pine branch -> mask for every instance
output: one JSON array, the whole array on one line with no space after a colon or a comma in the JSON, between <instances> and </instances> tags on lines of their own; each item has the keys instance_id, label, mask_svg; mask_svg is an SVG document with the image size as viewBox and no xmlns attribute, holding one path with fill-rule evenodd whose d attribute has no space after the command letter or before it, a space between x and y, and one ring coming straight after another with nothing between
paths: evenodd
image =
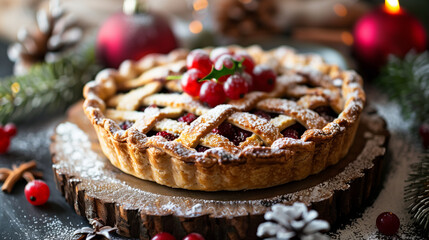
<instances>
[{"instance_id":1,"label":"pine branch","mask_svg":"<svg viewBox=\"0 0 429 240\"><path fill-rule=\"evenodd\" d=\"M413 222L424 230L426 237L429 237L429 152L424 153L420 162L411 166L411 171L406 182L408 183L405 189L404 198L408 205L408 210L411 215Z\"/></svg>"},{"instance_id":2,"label":"pine branch","mask_svg":"<svg viewBox=\"0 0 429 240\"><path fill-rule=\"evenodd\" d=\"M85 83L91 80L99 69L95 62L94 46L86 46L73 55L53 63L45 63L34 66L28 74L16 77L14 76L4 79L0 79L0 123L26 121L34 120L41 116L60 112L65 110L69 105L82 97L82 90Z\"/></svg>"},{"instance_id":3,"label":"pine branch","mask_svg":"<svg viewBox=\"0 0 429 240\"><path fill-rule=\"evenodd\" d=\"M390 97L390 99L396 101L400 106L404 118L413 120L414 126L417 126L423 123L429 121L429 52L425 52L418 55L414 53L408 53L404 60L394 57L390 58L388 64L384 67L378 80L380 84Z\"/></svg>"}]
</instances>

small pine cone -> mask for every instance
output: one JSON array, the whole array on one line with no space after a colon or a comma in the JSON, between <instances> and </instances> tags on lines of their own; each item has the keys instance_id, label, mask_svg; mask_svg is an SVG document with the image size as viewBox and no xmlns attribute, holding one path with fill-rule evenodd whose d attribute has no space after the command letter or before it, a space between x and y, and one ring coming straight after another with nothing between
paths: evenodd
<instances>
[{"instance_id":1,"label":"small pine cone","mask_svg":"<svg viewBox=\"0 0 429 240\"><path fill-rule=\"evenodd\" d=\"M81 38L83 33L82 29L77 26L77 21L70 15L66 15L64 11L60 5L58 0L51 0L49 6L49 12L42 9L38 11L36 20L37 26L36 30L32 32L27 31L27 29L23 28L19 30L17 36L18 42L11 45L8 50L8 55L11 61L15 61L14 73L17 75L21 75L26 73L30 67L36 63L45 62L53 62L57 60L70 48L77 44Z\"/></svg>"},{"instance_id":2,"label":"small pine cone","mask_svg":"<svg viewBox=\"0 0 429 240\"><path fill-rule=\"evenodd\" d=\"M274 0L221 0L216 2L215 12L214 13L217 24L217 27L220 32L228 36L236 38L243 38L251 36L255 36L271 34L279 32L279 28L276 25L274 19L277 12L276 1Z\"/></svg>"}]
</instances>

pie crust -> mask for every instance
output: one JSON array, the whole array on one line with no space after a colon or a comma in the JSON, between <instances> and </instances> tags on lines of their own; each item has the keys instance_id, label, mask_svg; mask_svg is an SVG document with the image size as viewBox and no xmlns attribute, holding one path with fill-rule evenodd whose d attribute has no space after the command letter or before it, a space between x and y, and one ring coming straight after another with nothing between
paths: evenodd
<instances>
[{"instance_id":1,"label":"pie crust","mask_svg":"<svg viewBox=\"0 0 429 240\"><path fill-rule=\"evenodd\" d=\"M325 63L320 56L297 54L292 48L280 47L266 52L258 46L244 48L237 46L229 46L233 51L244 50L251 55L256 64L263 64L275 69L278 75L275 89L271 93L253 92L247 94L241 100L231 100L225 104L210 108L184 93L177 93L181 91L179 82L175 80L165 80L167 76L181 74L186 70L185 61L188 51L182 49L174 51L167 55L156 54L147 56L137 62L125 61L118 70L108 69L101 71L94 81L87 83L84 89L84 111L95 129L103 152L113 165L125 172L142 179L153 181L170 187L205 191L238 190L264 188L303 179L310 175L315 174L336 163L346 155L354 139L360 116L365 104L365 94L362 88L363 82L360 76L353 71L342 71L337 66ZM237 146L224 137L211 131L225 121L251 132L251 136ZM299 139L283 137L280 131L298 122L307 129ZM329 122L314 110L321 106L329 106L339 115ZM174 133L180 136L175 140L171 141L159 136L147 136L151 130ZM186 112L193 113L199 117L189 125L175 120ZM280 114L269 121L252 113L254 109ZM123 131L118 123L127 120L136 122L129 128ZM194 148L200 145L210 148L200 153ZM148 107L143 111L136 111L142 106L150 106L154 104L158 107ZM164 88L175 93L161 93Z\"/></svg>"}]
</instances>

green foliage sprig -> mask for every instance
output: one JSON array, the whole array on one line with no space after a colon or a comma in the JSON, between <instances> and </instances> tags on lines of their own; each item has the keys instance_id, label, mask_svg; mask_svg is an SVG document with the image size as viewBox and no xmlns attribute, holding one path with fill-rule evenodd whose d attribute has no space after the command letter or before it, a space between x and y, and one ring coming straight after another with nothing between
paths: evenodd
<instances>
[{"instance_id":1,"label":"green foliage sprig","mask_svg":"<svg viewBox=\"0 0 429 240\"><path fill-rule=\"evenodd\" d=\"M429 237L429 152L425 152L422 156L421 162L415 164L411 166L411 172L408 177L404 195L406 201L408 205L407 209L411 215L412 219L420 228L424 230L426 237Z\"/></svg>"},{"instance_id":2,"label":"green foliage sprig","mask_svg":"<svg viewBox=\"0 0 429 240\"><path fill-rule=\"evenodd\" d=\"M420 54L416 54L411 52L402 60L396 57L391 57L388 62L388 63L382 70L379 79L378 78L380 84L392 100L396 101L400 106L404 118L413 120L415 126L429 121L429 52L425 52Z\"/></svg>"},{"instance_id":3,"label":"green foliage sprig","mask_svg":"<svg viewBox=\"0 0 429 240\"><path fill-rule=\"evenodd\" d=\"M82 89L85 83L91 80L100 68L95 62L94 45L89 46L85 46L72 55L53 63L44 63L34 66L27 75L19 76L12 76L4 79L0 79L0 123L27 121L33 120L45 115L56 113L63 111L72 103L76 101L82 97Z\"/></svg>"}]
</instances>

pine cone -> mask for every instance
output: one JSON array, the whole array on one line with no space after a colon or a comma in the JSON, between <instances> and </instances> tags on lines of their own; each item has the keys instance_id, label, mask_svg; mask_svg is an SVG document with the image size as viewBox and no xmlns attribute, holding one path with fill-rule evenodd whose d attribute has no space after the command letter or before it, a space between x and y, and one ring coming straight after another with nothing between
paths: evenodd
<instances>
[{"instance_id":1,"label":"pine cone","mask_svg":"<svg viewBox=\"0 0 429 240\"><path fill-rule=\"evenodd\" d=\"M265 212L264 218L269 221L276 221L274 222L265 222L259 225L257 232L257 237L273 237L286 240L290 239L313 240L317 239L322 240L330 239L325 235L319 232L321 231L329 229L329 223L323 220L317 220L318 213L314 210L308 211L308 208L302 203L297 202L290 206L279 204L272 206L272 211Z\"/></svg>"},{"instance_id":2,"label":"pine cone","mask_svg":"<svg viewBox=\"0 0 429 240\"><path fill-rule=\"evenodd\" d=\"M277 11L276 2L275 0L221 0L216 2L217 6L215 8L215 20L217 21L218 29L223 34L236 38L241 38L253 36L265 35L280 32L274 21L274 18Z\"/></svg>"},{"instance_id":3,"label":"pine cone","mask_svg":"<svg viewBox=\"0 0 429 240\"><path fill-rule=\"evenodd\" d=\"M36 20L37 22L37 27L35 31L31 32L24 28L19 30L17 36L18 42L10 46L8 50L8 55L10 60L15 62L14 71L15 75L21 75L27 73L29 68L36 63L45 62L53 62L58 60L67 50L75 45L81 38L83 32L81 28L77 26L77 21L70 15L66 15L59 3L59 0L51 0L49 6L49 12L42 9L38 11Z\"/></svg>"}]
</instances>

